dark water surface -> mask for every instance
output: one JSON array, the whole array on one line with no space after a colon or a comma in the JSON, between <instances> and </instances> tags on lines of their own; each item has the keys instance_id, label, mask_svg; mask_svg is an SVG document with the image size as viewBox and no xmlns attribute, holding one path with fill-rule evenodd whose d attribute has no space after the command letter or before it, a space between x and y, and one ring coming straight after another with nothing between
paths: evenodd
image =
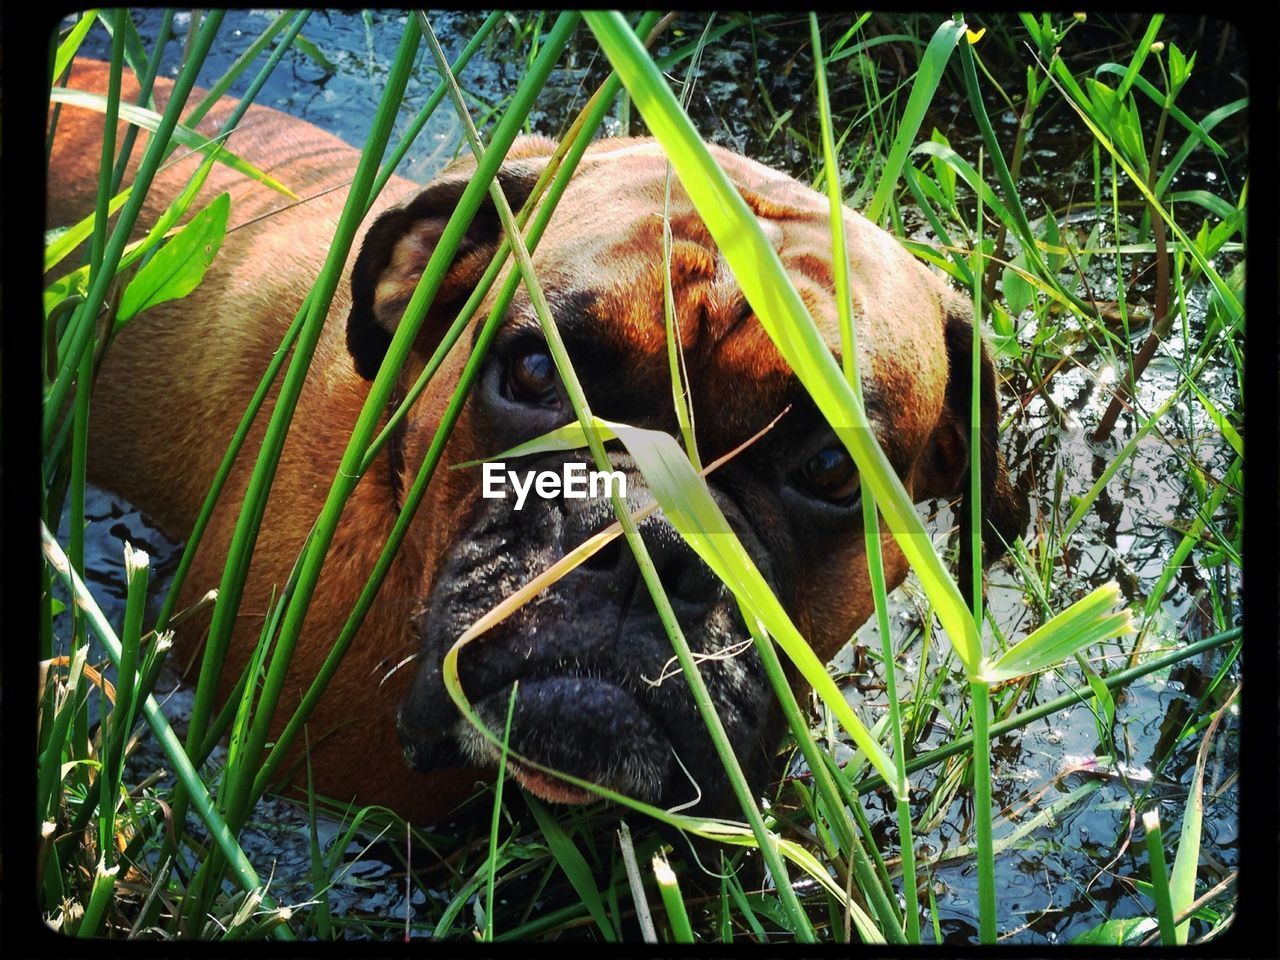
<instances>
[{"instance_id":1,"label":"dark water surface","mask_svg":"<svg viewBox=\"0 0 1280 960\"><path fill-rule=\"evenodd\" d=\"M1117 695L1116 741L1124 750L1114 766L1099 765L1099 727L1084 703L1000 739L993 754L995 806L1041 802L1016 822L1001 817L996 826L997 843L1036 812L1086 786L1097 786L1004 849L997 860L1000 928L1014 942L1065 942L1106 917L1150 915L1153 907L1124 878L1148 876L1141 828L1129 820L1135 797L1148 789L1169 835L1179 828L1200 737L1190 737L1160 766L1178 729L1222 661L1220 652L1137 681ZM1233 453L1199 403L1178 403L1109 484L1055 565L1050 605L1057 611L1109 579L1119 581L1125 602L1140 610L1196 512L1188 461L1221 477ZM705 136L806 178L810 167L809 146L775 128L774 118L792 111L785 125L814 137L807 23L772 21L768 30L740 30L706 50L689 109ZM331 73L297 51L287 54L257 102L300 116L360 147L376 107L405 19L400 12L318 12L302 31L336 67ZM1031 475L1033 512L1065 511L1090 488L1133 431L1126 416L1109 442L1088 439L1107 401L1093 381L1101 360L1085 342L1045 398L1005 406L1017 424L1005 437L1011 465ZM1066 208L1092 191L1092 139L1060 101L1034 130L1020 188L1033 217L1049 208L1087 237L1093 214L1073 215ZM944 936L951 942L976 941L976 873L971 855L947 859L973 841L968 796L963 791L916 836L922 860L938 859L928 871ZM97 490L90 500L90 580L117 621L123 604L122 540L129 539L172 567L177 554L134 508ZM267 799L242 839L260 875L274 874L273 892L283 904L309 898L307 816L283 800ZM1226 719L1209 756L1201 874L1217 881L1236 868L1238 840L1237 721ZM1240 570L1230 565L1201 566L1198 551L1174 579L1156 614L1144 650L1167 649L1211 633L1208 585L1238 597ZM349 872L328 895L335 912L402 920L425 900L417 889L407 900L402 870L362 853L355 843ZM531 118L534 131L559 134L605 73L601 58L583 27ZM528 49L509 24L477 55L462 77L476 111L499 106L523 73ZM891 598L895 649L901 649L900 694L909 698L924 649L919 637L926 602L913 578ZM1011 643L1043 621L1029 606L1015 568L1005 560L991 569L991 613ZM401 173L423 183L458 151L461 131L447 104L431 120ZM874 720L884 702L875 629L869 624L836 662L871 670L849 678L850 697ZM230 11L199 82L208 87L270 21L275 11ZM943 86L920 137L936 126L966 158L976 162L975 130L963 99ZM1211 26L1200 41L1204 109L1186 97L1180 104L1194 116L1243 94L1228 65L1210 69L1220 36ZM1224 163L1202 162L1184 172L1179 189L1238 190L1248 154L1241 147ZM433 13L432 23L452 60L484 18L478 12ZM963 676L953 658L935 722L922 750L952 738L947 718L966 695ZM1174 364L1158 357L1139 383L1144 410L1158 406L1180 380ZM1240 393L1227 357L1198 382L1217 405L1232 410ZM866 797L866 812L885 850L897 843L897 822L890 799L883 792ZM435 73L423 67L411 82L401 114L400 133L435 86ZM1045 674L1031 703L1047 701L1083 682L1079 669ZM1130 638L1090 649L1093 670L1119 670L1133 646ZM1088 275L1098 300L1116 297L1113 261L1100 256ZM1203 335L1203 301L1189 323L1189 343L1177 329L1168 350L1186 357ZM853 57L832 79L833 99L854 95ZM995 100L988 106L1003 142L1010 142L1015 117ZM181 15L164 69L175 73L189 17ZM926 808L934 774L913 777L917 814ZM159 11L135 13L144 44L153 41ZM1034 393L1024 373L1011 370L1005 398ZM881 90L898 83L892 55L879 58ZM108 54L103 33L95 28L85 50L96 57ZM946 648L935 634L927 661L935 671ZM1019 94L1025 87L1020 66L1001 82ZM1189 21L1171 26L1192 39L1203 24ZM688 20L679 42L696 38L701 21ZM149 748L137 767L165 762ZM325 821L321 840L332 841L337 825ZM900 45L910 73L915 59L910 45ZM934 538L945 548L947 523L939 523ZM1115 37L1119 61L1133 48ZM180 719L184 708L180 694L171 706ZM617 115L608 120L610 133L622 129ZM877 657L854 656L860 646L876 652ZM851 191L860 180L845 170Z\"/></svg>"}]
</instances>

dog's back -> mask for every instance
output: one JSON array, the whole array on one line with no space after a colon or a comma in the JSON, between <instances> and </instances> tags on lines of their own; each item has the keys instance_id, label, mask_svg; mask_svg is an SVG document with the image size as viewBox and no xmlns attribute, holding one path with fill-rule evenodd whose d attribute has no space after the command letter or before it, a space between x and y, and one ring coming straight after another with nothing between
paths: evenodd
<instances>
[{"instance_id":1,"label":"dog's back","mask_svg":"<svg viewBox=\"0 0 1280 960\"><path fill-rule=\"evenodd\" d=\"M139 501L170 532L180 537L190 528L235 425L302 300L322 268L358 159L358 151L314 126L265 107L251 106L226 142L227 149L278 179L301 198L300 203L217 162L187 217L222 192L230 193L231 209L227 235L201 285L187 297L152 309L130 321L107 353L94 390L89 459L97 481ZM49 168L47 227L67 226L92 213L101 159L102 114L66 104L60 110ZM343 339L343 324L349 305L348 284L340 283L312 367L331 374L317 377L302 403L309 404L317 387L342 394L324 398L326 425L363 401L363 384L342 374L350 365ZM184 186L204 157L179 146L153 183L134 231L140 237ZM106 93L108 64L77 60L68 86ZM237 103L224 97L198 125L201 133L213 137ZM393 177L377 206L380 210L415 189L415 184ZM162 450L143 433L149 423L175 440ZM156 80L156 110L166 106L172 83ZM133 151L127 186L147 145L144 131ZM138 88L126 69L121 101L134 102ZM63 270L80 262L75 255L63 262ZM199 90L187 102L198 103ZM117 142L127 127L121 122Z\"/></svg>"},{"instance_id":2,"label":"dog's back","mask_svg":"<svg viewBox=\"0 0 1280 960\"><path fill-rule=\"evenodd\" d=\"M226 147L282 182L303 199L300 203L217 163L187 217L225 190L232 197L228 233L202 283L189 295L134 316L108 348L93 388L89 436L89 479L132 500L173 537L186 537L249 399L324 263L359 157L358 151L309 124L268 108L251 105ZM380 685L390 666L413 654L416 645L407 627L417 585L413 550L404 550L394 564L377 602L309 724L318 789L330 797L386 804L411 817L434 818L462 796L471 782L406 775L395 740L394 709L411 674L406 669ZM324 499L369 387L355 372L344 339L350 287L344 271L314 354L274 479L219 688L225 696L243 669L273 595L282 587ZM359 594L394 518L386 454L381 455L357 487L339 525L277 713L276 729L293 711ZM65 105L60 111L49 168L47 225L72 225L93 210L101 153L103 114ZM218 585L240 507L275 402L272 392L239 455L187 578L183 605ZM134 229L141 237L187 182L203 157L187 155L159 172ZM184 622L173 657L181 669L195 664L207 618ZM106 93L108 65L77 60L68 86ZM365 223L418 187L393 177ZM213 136L237 102L224 98L199 125L200 132ZM156 80L157 109L163 112L172 84ZM147 144L145 132L134 149L127 186ZM137 85L127 78L121 99L136 101ZM82 262L78 252L59 266L63 273ZM394 761L369 764L375 752Z\"/></svg>"}]
</instances>

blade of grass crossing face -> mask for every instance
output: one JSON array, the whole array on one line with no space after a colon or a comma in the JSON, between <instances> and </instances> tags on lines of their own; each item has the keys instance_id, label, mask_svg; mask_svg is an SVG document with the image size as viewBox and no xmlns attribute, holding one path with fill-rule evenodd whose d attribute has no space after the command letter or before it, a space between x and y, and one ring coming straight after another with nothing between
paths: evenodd
<instances>
[{"instance_id":1,"label":"blade of grass crossing face","mask_svg":"<svg viewBox=\"0 0 1280 960\"><path fill-rule=\"evenodd\" d=\"M908 495L879 447L860 402L845 381L772 248L748 207L712 158L651 61L644 54L625 21L613 14L586 12L585 16L655 134L666 150L684 186L731 267L760 322L857 463L864 490L869 485L903 551L915 569L968 669L976 671L981 655L972 618L922 526Z\"/></svg>"},{"instance_id":2,"label":"blade of grass crossing face","mask_svg":"<svg viewBox=\"0 0 1280 960\"><path fill-rule=\"evenodd\" d=\"M285 753L339 665L372 603L425 492L449 434L477 374L486 349L496 331L519 277L513 272L489 317L429 448L422 467L405 497L404 505L355 606L314 681L276 743L254 782L252 796L260 795ZM451 249L438 263L433 256L405 313L400 329L421 323L434 293L423 285L429 282L438 285L453 254ZM367 449L380 412L390 391L387 385L374 406L367 404L344 458ZM540 88L555 58L553 50L548 62L526 80L529 89L512 101L516 105L503 124L529 110L535 91ZM468 195L465 190L457 209L467 216L463 219L455 212L439 242L443 245L451 235L455 250L463 230L453 230L455 220L467 223L479 205L480 191ZM547 201L539 211L533 227L538 231L543 230L559 195L567 184L571 166L551 189ZM413 333L406 337L395 336L383 366L384 371L391 362L397 370L404 364ZM486 184L496 173L499 158L505 153L505 145L500 152L493 152L488 164L482 163L473 178L472 184ZM335 483L347 476L353 484L368 464L362 458L349 472L340 471ZM558 22L553 40L561 47L565 41L572 25ZM508 145L515 135L504 135ZM585 150L587 142L583 139L580 149ZM465 202L470 208L469 212L462 209ZM437 274L433 279L427 275L433 271ZM322 556L327 545L320 548Z\"/></svg>"},{"instance_id":3,"label":"blade of grass crossing face","mask_svg":"<svg viewBox=\"0 0 1280 960\"><path fill-rule=\"evenodd\" d=\"M881 775L892 776L892 767L882 749L855 714L824 667L798 631L730 527L703 480L684 455L678 443L667 433L614 423L594 417L592 430L584 432L584 441L598 440L605 432L618 436L636 461L652 493L672 525L780 645L805 678L829 707Z\"/></svg>"},{"instance_id":4,"label":"blade of grass crossing face","mask_svg":"<svg viewBox=\"0 0 1280 960\"><path fill-rule=\"evenodd\" d=\"M905 752L896 686L896 669L892 652L887 610L886 583L881 552L879 515L872 492L864 489L862 496L864 538L875 613L884 653L884 668L893 735L895 775L904 795L895 797L900 832L907 922L906 941L919 944L920 939L915 860L909 803L906 796ZM829 200L836 302L840 328L844 376L855 396L862 397L857 357L856 333L853 321L844 215L825 68L817 17L811 12L809 18L818 94L826 185ZM899 933L896 925L888 926L891 915L879 910L883 929ZM868 889L883 890L877 883L863 883ZM845 848L852 850L853 838ZM843 814L843 806L835 809Z\"/></svg>"},{"instance_id":5,"label":"blade of grass crossing face","mask_svg":"<svg viewBox=\"0 0 1280 960\"><path fill-rule=\"evenodd\" d=\"M326 260L309 298L309 311L277 398L232 537L204 655L187 740L196 745L204 736L219 675L238 611L250 561L280 454L331 302L365 207L365 200L387 142L411 68L419 35L411 21L402 40ZM261 753L305 611L319 571L319 563L303 564L294 600L289 605L246 746L250 768ZM229 822L238 828L247 812L250 782L248 777L233 781L226 805ZM319 539L319 554L326 552L338 517L328 502L306 551L309 559ZM346 456L342 467L354 469Z\"/></svg>"},{"instance_id":6,"label":"blade of grass crossing face","mask_svg":"<svg viewBox=\"0 0 1280 960\"><path fill-rule=\"evenodd\" d=\"M615 490L610 490L612 503L661 621L670 638L696 703L736 796L756 836L763 855L802 941L813 942L814 934L774 846L700 674L653 563L626 506ZM499 184L492 184L492 195L504 229L512 243L512 249L551 354L598 469L606 472L610 463L597 432L586 428L594 420L535 274L532 263ZM482 150L473 124L455 84L451 83L451 92L473 150L483 163ZM438 67L448 80L451 76L428 24L424 22L424 30L430 39Z\"/></svg>"},{"instance_id":7,"label":"blade of grass crossing face","mask_svg":"<svg viewBox=\"0 0 1280 960\"><path fill-rule=\"evenodd\" d=\"M694 415L682 340L679 335L671 273L672 235L670 221L670 204L672 169L668 161L664 178L664 196L662 218L663 313L673 404L681 437L690 460L696 469L701 469L694 428ZM715 18L713 13L708 20L687 69L681 97L681 106L686 109L691 98L698 68Z\"/></svg>"}]
</instances>

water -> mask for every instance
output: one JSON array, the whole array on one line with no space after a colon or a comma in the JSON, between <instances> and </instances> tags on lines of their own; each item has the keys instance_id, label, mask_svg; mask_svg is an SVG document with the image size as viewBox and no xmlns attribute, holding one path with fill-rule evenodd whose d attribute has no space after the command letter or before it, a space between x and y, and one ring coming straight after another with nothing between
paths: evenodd
<instances>
[{"instance_id":1,"label":"water","mask_svg":"<svg viewBox=\"0 0 1280 960\"><path fill-rule=\"evenodd\" d=\"M1097 757L1104 751L1093 712L1083 703L1000 738L994 747L993 791L997 808L1026 806L1019 822L1072 795L1078 799L999 854L1000 929L1014 942L1065 943L1100 920L1150 914L1151 908L1125 879L1147 876L1141 829L1130 820L1134 796L1148 789L1169 833L1178 830L1200 736L1171 749L1171 741L1222 661L1217 652L1138 681L1117 693L1117 768L1099 769ZM1049 605L1059 610L1109 579L1119 582L1125 603L1142 607L1196 511L1189 462L1220 478L1234 454L1195 398L1177 404L1108 485L1054 565ZM801 175L810 167L808 147L783 127L813 138L807 23L773 20L754 40L720 41L706 50L689 108L705 136ZM1031 473L1033 513L1067 515L1133 432L1126 414L1111 441L1088 439L1108 397L1092 380L1101 365L1096 349L1077 335L1073 359L1053 381L1046 401L1021 369L1010 369L1004 397L1031 396L1006 444L1013 469ZM303 31L335 67L332 73L297 51L287 54L257 101L290 112L359 146L378 101L405 18L397 12L315 13ZM1033 218L1051 209L1078 243L1093 229L1091 139L1061 103L1030 139L1019 189ZM921 858L938 858L927 874L945 940L960 943L976 940L976 876L972 856L948 859L972 841L970 802L963 791L935 812L917 838ZM348 870L327 894L335 916L395 923L434 921L445 893L417 888L407 895L400 861L353 841L346 851ZM103 491L91 491L88 572L95 594L118 623L123 603L123 539L150 550L161 583L177 556L141 513ZM274 874L273 893L284 904L310 900L308 818L288 802L268 798L241 839L260 874ZM1173 580L1157 611L1148 646L1164 648L1212 633L1212 592L1238 594L1240 570L1229 564L1206 566L1199 550ZM1202 863L1214 883L1235 869L1238 843L1237 720L1226 718L1210 753ZM601 57L581 30L530 119L534 131L558 135L605 73ZM462 77L474 104L496 104L513 89L525 66L524 48L506 26L497 43L484 45ZM901 649L900 694L909 698L924 647L919 638L925 605L920 587L911 580L890 599L895 649ZM1012 643L1040 622L1010 562L992 567L989 603L998 626ZM424 183L459 150L460 129L446 105L430 122L401 173ZM210 85L275 14L268 10L230 11L199 82ZM1217 35L1209 34L1195 81L1179 104L1198 117L1197 99L1215 106L1243 94L1231 59L1211 70ZM866 650L879 651L878 635L867 626L835 666L868 670L847 676L851 698L874 709L884 703L883 679ZM921 133L936 128L971 161L978 142L962 96L941 90ZM1179 175L1178 189L1239 189L1248 150L1234 149L1226 160L1200 159ZM964 699L964 680L953 660L922 751L952 738L947 713ZM1172 362L1158 357L1139 383L1139 403L1148 412L1164 401L1181 377ZM1232 409L1240 392L1227 357L1213 359L1197 384L1221 409ZM433 24L451 60L484 18L474 12L433 13ZM866 812L883 850L897 843L897 821L889 798L882 792L867 797ZM1187 357L1204 335L1204 297L1194 294L1186 335L1176 323L1170 353ZM862 64L852 57L832 71L832 98L861 97ZM1032 702L1044 702L1083 682L1076 668L1042 676ZM1098 256L1085 273L1097 300L1117 297L1112 263ZM1091 648L1090 667L1117 669L1128 656L1132 640ZM401 132L435 84L415 78L405 95ZM167 75L175 73L189 17L180 15L164 62ZM918 775L912 806L918 815L930 808L932 774ZM1016 120L994 97L987 107L1005 143ZM133 767L142 774L166 764L153 744L145 744ZM892 56L877 62L882 91L900 83ZM136 13L144 45L153 39L159 12ZM1109 185L1103 192L1099 245L1111 239ZM189 708L189 694L179 689L168 704L178 726ZM845 169L846 187L854 203L867 201L866 185ZM930 241L925 219L907 207L907 227ZM1169 23L1182 43L1195 38L1198 22ZM102 57L108 48L96 30L84 50ZM946 650L936 636L927 655L935 671ZM321 819L321 841L327 845L338 836L337 824ZM681 21L681 44L699 35L701 23ZM1001 817L994 833L999 844L1018 824ZM1240 131L1225 123L1216 134L1226 141ZM1037 333L1032 322L1020 334L1024 344ZM608 131L620 132L622 118L609 118ZM1113 37L1118 60L1130 49ZM1023 80L1002 78L1016 91ZM1150 297L1150 280L1136 290Z\"/></svg>"}]
</instances>

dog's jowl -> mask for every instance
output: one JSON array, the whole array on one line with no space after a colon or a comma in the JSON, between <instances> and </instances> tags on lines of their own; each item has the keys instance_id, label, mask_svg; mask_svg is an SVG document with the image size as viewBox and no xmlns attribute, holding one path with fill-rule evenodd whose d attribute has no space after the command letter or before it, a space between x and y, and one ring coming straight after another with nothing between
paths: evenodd
<instances>
[{"instance_id":1,"label":"dog's jowl","mask_svg":"<svg viewBox=\"0 0 1280 960\"><path fill-rule=\"evenodd\" d=\"M486 496L482 468L449 466L490 457L575 419L524 289L507 312L410 530L373 607L308 725L316 789L338 800L385 804L417 820L438 817L474 788L475 768L491 767L497 752L460 714L442 684L442 660L461 633L507 596L614 520L609 491L637 510L653 500L635 463L612 443L607 488L575 495L595 466L583 450L513 460L504 496ZM243 411L327 254L359 153L311 126L260 106L250 108L228 147L308 199L299 205L216 164L203 194L231 193L232 229L196 292L133 318L106 355L94 392L89 460L92 479L131 498L176 537L188 534ZM820 658L830 658L871 612L856 468L769 339L677 179L670 191L671 287L703 462L734 449L786 411L773 428L709 476L710 489L731 526ZM488 727L503 729L515 684L510 748L534 762L665 807L700 797L700 812L732 814L735 809L725 776L629 548L618 539L462 650L460 684ZM850 210L844 216L867 415L890 462L916 500L959 494L967 484L970 451L981 457L988 561L1024 529L1026 509L1010 491L995 436L998 413L995 374L988 358L982 365L982 438L968 437L972 324L968 305L888 235ZM532 260L593 412L610 420L676 433L664 321L663 218L667 162L655 141L598 141L586 152ZM276 474L223 675L228 693L254 649L272 593L282 586L320 509L365 397L405 306L475 165L464 159L424 187L393 177L370 216L315 351ZM291 715L357 600L442 417L487 310L487 303L357 487L338 526L286 683L277 716ZM770 779L783 722L734 599L657 510L638 526L742 766L758 790ZM827 200L791 178L715 146L711 151L756 215L832 350L839 351ZM92 209L102 119L68 104L61 112L50 170L49 226L71 223ZM496 211L487 205L471 224L400 376L408 389L502 241ZM270 409L260 414L206 532L185 588L190 601L217 585ZM517 140L498 180L513 208L524 202L555 146L537 137ZM584 802L590 793L527 764L513 763L513 774L534 794L559 802ZM151 225L198 163L192 156L159 175L139 222ZM178 632L182 662L197 662L203 627L192 618ZM887 530L881 537L890 587L904 579L906 562ZM81 61L68 85L104 90L106 66ZM201 125L211 134L234 106L224 99ZM527 486L536 472L559 482Z\"/></svg>"}]
</instances>

